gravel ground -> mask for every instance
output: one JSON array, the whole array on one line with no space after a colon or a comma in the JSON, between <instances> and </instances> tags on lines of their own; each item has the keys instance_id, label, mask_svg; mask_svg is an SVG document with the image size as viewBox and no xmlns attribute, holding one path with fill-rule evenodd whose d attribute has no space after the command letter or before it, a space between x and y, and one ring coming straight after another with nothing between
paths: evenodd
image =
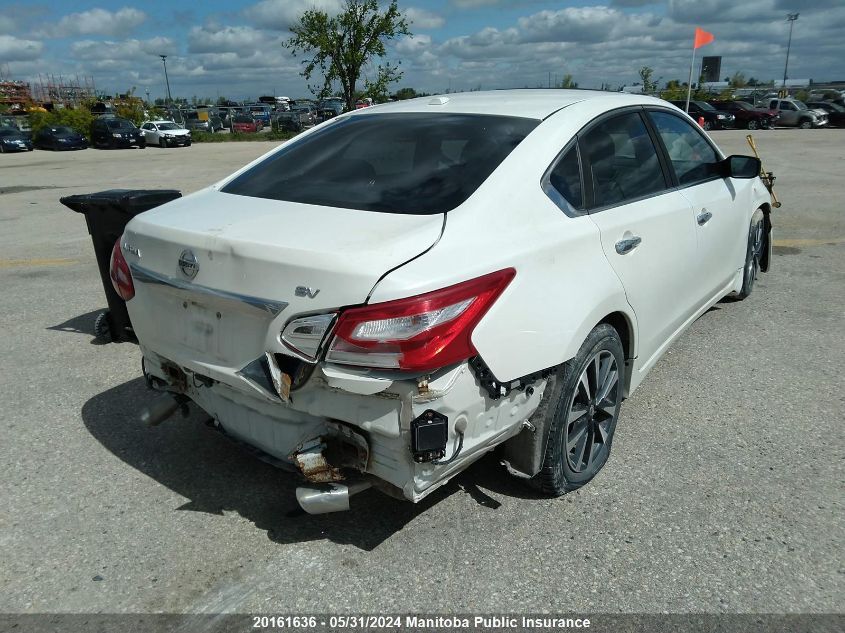
<instances>
[{"instance_id":1,"label":"gravel ground","mask_svg":"<svg viewBox=\"0 0 845 633\"><path fill-rule=\"evenodd\" d=\"M610 463L591 485L557 500L537 498L488 457L416 507L369 491L353 499L353 512L315 517L293 515L295 479L249 456L205 428L198 413L149 430L135 420L148 395L140 377L140 354L132 344L97 345L92 336L94 318L105 304L84 219L59 205L59 196L119 187L199 189L273 147L272 143L197 144L189 148L4 155L0 159L0 348L5 353L0 378L0 550L0 612L377 612L560 611L577 612L842 613L845 602L842 391L845 228L840 187L845 176L845 130L775 130L755 133L766 166L776 172L783 208L774 215L777 236L773 272L762 276L749 301L720 303L691 326L624 406ZM743 131L713 133L726 152L747 153Z\"/></svg>"}]
</instances>

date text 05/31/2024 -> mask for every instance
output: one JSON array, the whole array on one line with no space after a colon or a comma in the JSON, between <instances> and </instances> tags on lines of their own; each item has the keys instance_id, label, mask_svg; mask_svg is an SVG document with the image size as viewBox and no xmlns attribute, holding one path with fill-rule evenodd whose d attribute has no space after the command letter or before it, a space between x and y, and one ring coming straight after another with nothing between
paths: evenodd
<instances>
[{"instance_id":1,"label":"date text 05/31/2024","mask_svg":"<svg viewBox=\"0 0 845 633\"><path fill-rule=\"evenodd\" d=\"M415 616L342 615L325 617L284 615L286 616L252 616L252 629L307 629L326 626L332 629L386 628L433 629L469 629L550 628L561 628L584 629L590 628L590 620L586 618L543 616Z\"/></svg>"}]
</instances>

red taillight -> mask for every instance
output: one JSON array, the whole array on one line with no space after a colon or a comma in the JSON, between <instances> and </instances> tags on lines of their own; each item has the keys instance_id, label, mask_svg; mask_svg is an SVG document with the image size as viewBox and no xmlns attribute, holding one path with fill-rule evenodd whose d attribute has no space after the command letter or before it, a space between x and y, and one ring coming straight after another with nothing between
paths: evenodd
<instances>
[{"instance_id":1,"label":"red taillight","mask_svg":"<svg viewBox=\"0 0 845 633\"><path fill-rule=\"evenodd\" d=\"M113 248L110 261L110 277L114 288L118 295L125 301L132 299L135 294L134 284L130 272L129 267L120 249L120 239L118 239Z\"/></svg>"},{"instance_id":2,"label":"red taillight","mask_svg":"<svg viewBox=\"0 0 845 633\"><path fill-rule=\"evenodd\" d=\"M368 367L420 372L427 372L470 358L478 353L470 340L473 329L515 276L515 269L508 268L446 288L409 298L354 308L341 312L326 359L331 362Z\"/></svg>"}]
</instances>

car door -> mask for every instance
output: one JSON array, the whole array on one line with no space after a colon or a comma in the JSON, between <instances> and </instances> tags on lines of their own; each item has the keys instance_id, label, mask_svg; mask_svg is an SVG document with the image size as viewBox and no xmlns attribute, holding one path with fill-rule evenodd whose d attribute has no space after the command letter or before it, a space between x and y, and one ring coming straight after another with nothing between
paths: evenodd
<instances>
[{"instance_id":1,"label":"car door","mask_svg":"<svg viewBox=\"0 0 845 633\"><path fill-rule=\"evenodd\" d=\"M142 126L142 130L144 130L144 135L148 143L158 143L158 135L157 128L154 124L150 123L144 123Z\"/></svg>"},{"instance_id":2,"label":"car door","mask_svg":"<svg viewBox=\"0 0 845 633\"><path fill-rule=\"evenodd\" d=\"M735 208L733 201L737 195L735 184L720 175L719 166L721 155L698 127L671 111L662 109L649 109L648 114L668 158L674 182L691 205L694 213L698 255L695 262L696 288L700 289L698 305L703 305L727 285L743 262L744 252L738 255L737 248L742 246L747 235L746 217Z\"/></svg>"},{"instance_id":3,"label":"car door","mask_svg":"<svg viewBox=\"0 0 845 633\"><path fill-rule=\"evenodd\" d=\"M658 357L674 334L693 315L700 291L695 287L696 236L690 203L681 192L671 186L667 165L657 150L640 107L600 118L578 136L584 167L585 190L589 214L599 229L603 252L623 284L628 302L636 315L638 324L639 354L637 366L645 372Z\"/></svg>"}]
</instances>

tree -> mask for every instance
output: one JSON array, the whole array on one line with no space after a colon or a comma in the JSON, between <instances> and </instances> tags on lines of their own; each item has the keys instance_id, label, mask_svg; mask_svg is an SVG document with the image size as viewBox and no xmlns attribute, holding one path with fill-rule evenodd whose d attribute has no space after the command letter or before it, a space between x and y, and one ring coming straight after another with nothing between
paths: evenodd
<instances>
[{"instance_id":1,"label":"tree","mask_svg":"<svg viewBox=\"0 0 845 633\"><path fill-rule=\"evenodd\" d=\"M410 99L414 98L418 96L415 89L406 87L407 88L402 88L396 91L395 96L396 100L403 100Z\"/></svg>"},{"instance_id":2,"label":"tree","mask_svg":"<svg viewBox=\"0 0 845 633\"><path fill-rule=\"evenodd\" d=\"M644 94L653 94L657 88L657 81L653 80L653 69L647 66L642 66L639 73L642 83Z\"/></svg>"},{"instance_id":3,"label":"tree","mask_svg":"<svg viewBox=\"0 0 845 633\"><path fill-rule=\"evenodd\" d=\"M344 8L338 16L329 17L327 12L316 9L307 10L291 28L293 35L283 45L295 54L303 53L312 57L303 61L304 69L300 74L308 80L316 73L322 74L322 86L308 86L318 98L331 95L334 81L340 82L347 108L354 109L356 88L364 66L386 55L385 43L401 35L411 35L406 20L399 11L396 0L392 0L384 11L380 13L378 0L346 0ZM387 62L384 66L378 65L376 78L372 81L365 80L365 92L371 96L386 97L388 85L400 79L402 75L397 66Z\"/></svg>"},{"instance_id":4,"label":"tree","mask_svg":"<svg viewBox=\"0 0 845 633\"><path fill-rule=\"evenodd\" d=\"M728 79L730 87L737 89L746 87L749 83L742 72L737 71L733 76Z\"/></svg>"},{"instance_id":5,"label":"tree","mask_svg":"<svg viewBox=\"0 0 845 633\"><path fill-rule=\"evenodd\" d=\"M578 83L573 80L573 76L570 74L565 74L562 79L558 86L559 88L566 89L574 89L578 87Z\"/></svg>"}]
</instances>

